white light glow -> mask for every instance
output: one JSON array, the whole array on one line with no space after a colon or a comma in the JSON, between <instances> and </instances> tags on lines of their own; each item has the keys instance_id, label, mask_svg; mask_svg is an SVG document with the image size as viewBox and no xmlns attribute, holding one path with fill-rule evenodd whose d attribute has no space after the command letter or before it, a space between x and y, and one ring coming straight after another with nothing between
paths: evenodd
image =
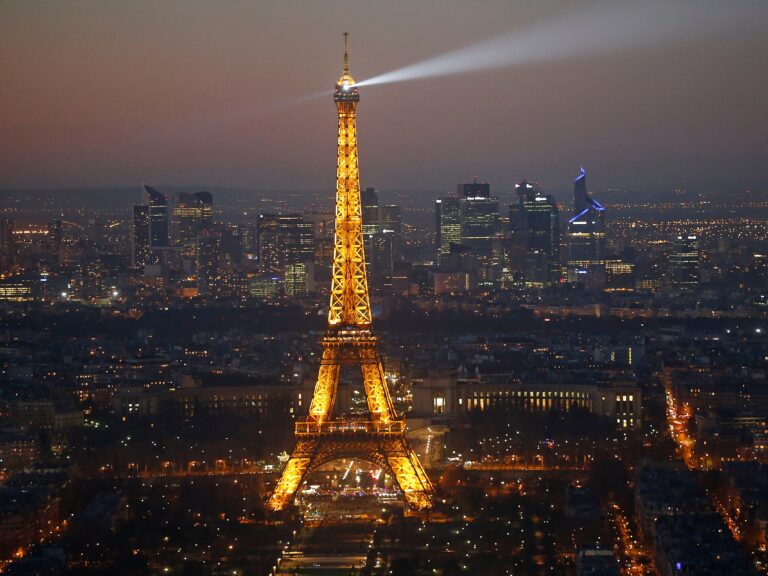
<instances>
[{"instance_id":1,"label":"white light glow","mask_svg":"<svg viewBox=\"0 0 768 576\"><path fill-rule=\"evenodd\" d=\"M703 0L672 2L665 0L645 0L638 2L619 1L595 3L581 10L570 11L519 30L413 64L358 82L358 87L497 69L530 63L579 58L624 50L685 42L703 37L724 36L755 29L768 17L768 3L739 1Z\"/></svg>"}]
</instances>

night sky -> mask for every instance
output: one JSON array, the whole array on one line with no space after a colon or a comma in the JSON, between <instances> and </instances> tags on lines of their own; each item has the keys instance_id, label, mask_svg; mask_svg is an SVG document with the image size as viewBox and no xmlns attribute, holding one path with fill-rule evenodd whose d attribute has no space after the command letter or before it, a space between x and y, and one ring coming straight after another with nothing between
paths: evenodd
<instances>
[{"instance_id":1,"label":"night sky","mask_svg":"<svg viewBox=\"0 0 768 576\"><path fill-rule=\"evenodd\" d=\"M342 31L349 30L351 70L358 81L503 34L516 33L563 18L579 4L594 10L595 2L510 0L456 2L448 0L326 1L70 0L0 1L0 188L125 186L147 181L158 185L231 186L258 189L330 189L334 186L336 117L331 95L308 100L302 97L331 89L341 70ZM665 3L689 13L688 23L664 37L654 34L653 19L614 24L628 26L634 43L584 54L569 53L499 69L361 88L359 121L362 185L393 189L451 191L459 181L476 176L505 191L521 178L533 178L550 190L566 189L582 164L588 168L590 187L662 192L678 186L705 189L768 189L768 2L721 1L722 15L709 0ZM586 25L578 18L585 39L604 32L608 24ZM665 23L665 4L656 2L658 23ZM558 47L558 34L553 32L541 45ZM711 26L712 17L728 20L721 30Z\"/></svg>"}]
</instances>

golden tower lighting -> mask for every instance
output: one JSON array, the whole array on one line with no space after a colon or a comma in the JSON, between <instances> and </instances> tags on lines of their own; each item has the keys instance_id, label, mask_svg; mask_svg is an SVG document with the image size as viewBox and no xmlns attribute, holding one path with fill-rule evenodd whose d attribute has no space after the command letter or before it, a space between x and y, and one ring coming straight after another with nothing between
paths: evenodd
<instances>
[{"instance_id":1,"label":"golden tower lighting","mask_svg":"<svg viewBox=\"0 0 768 576\"><path fill-rule=\"evenodd\" d=\"M404 494L407 504L414 509L431 508L433 501L433 486L405 436L405 423L396 413L386 384L377 346L377 339L371 331L372 319L365 266L356 128L356 111L359 100L359 92L349 71L347 37L345 32L344 70L336 85L334 97L338 112L338 146L334 258L327 335L321 340L323 352L318 376L308 414L305 419L295 422L296 445L267 503L269 509L277 511L289 504L306 475L328 462L344 458L354 458L370 462L390 471ZM361 369L370 419L334 418L333 409L342 365L357 366Z\"/></svg>"}]
</instances>

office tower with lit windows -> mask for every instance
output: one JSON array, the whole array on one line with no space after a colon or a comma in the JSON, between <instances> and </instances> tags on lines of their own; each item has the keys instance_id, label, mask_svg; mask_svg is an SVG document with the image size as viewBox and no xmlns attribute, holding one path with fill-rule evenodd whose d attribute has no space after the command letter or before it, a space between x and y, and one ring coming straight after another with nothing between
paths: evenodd
<instances>
[{"instance_id":1,"label":"office tower with lit windows","mask_svg":"<svg viewBox=\"0 0 768 576\"><path fill-rule=\"evenodd\" d=\"M169 211L167 198L163 193L148 185L143 185L149 199L150 245L151 248L164 248L170 246L169 231Z\"/></svg>"},{"instance_id":2,"label":"office tower with lit windows","mask_svg":"<svg viewBox=\"0 0 768 576\"><path fill-rule=\"evenodd\" d=\"M212 227L213 215L213 198L209 192L188 193L182 192L177 195L175 203L172 209L173 237L173 245L180 247L183 257L194 259L196 256L196 244L198 235L204 230Z\"/></svg>"},{"instance_id":3,"label":"office tower with lit windows","mask_svg":"<svg viewBox=\"0 0 768 576\"><path fill-rule=\"evenodd\" d=\"M451 244L467 246L480 261L489 261L492 255L494 241L499 231L499 218L498 199L490 195L490 184L475 182L459 184L457 197L441 197L436 200L435 209L436 223L435 227L436 237L436 244L439 260L444 260L451 252Z\"/></svg>"},{"instance_id":4,"label":"office tower with lit windows","mask_svg":"<svg viewBox=\"0 0 768 576\"><path fill-rule=\"evenodd\" d=\"M517 221L512 224L516 227L515 236L522 244L524 251L523 273L526 284L540 286L556 283L560 276L560 232L559 211L556 201L551 195L543 193L525 179L516 185L516 192L518 196L518 204L514 214Z\"/></svg>"},{"instance_id":5,"label":"office tower with lit windows","mask_svg":"<svg viewBox=\"0 0 768 576\"><path fill-rule=\"evenodd\" d=\"M131 259L133 267L142 268L149 263L150 257L150 230L149 205L134 205L133 210L132 242L131 243Z\"/></svg>"},{"instance_id":6,"label":"office tower with lit windows","mask_svg":"<svg viewBox=\"0 0 768 576\"><path fill-rule=\"evenodd\" d=\"M679 235L674 239L668 260L669 266L669 275L671 286L675 289L682 292L690 292L696 289L700 280L701 255L697 236L693 235Z\"/></svg>"},{"instance_id":7,"label":"office tower with lit windows","mask_svg":"<svg viewBox=\"0 0 768 576\"><path fill-rule=\"evenodd\" d=\"M490 185L486 183L480 183L476 181L472 183L459 185L462 192L460 203L461 244L468 246L480 261L489 261L492 255L493 242L499 230L499 218L498 199L490 195Z\"/></svg>"},{"instance_id":8,"label":"office tower with lit windows","mask_svg":"<svg viewBox=\"0 0 768 576\"><path fill-rule=\"evenodd\" d=\"M197 258L196 262L197 276L197 284L198 294L205 296L218 296L221 289L222 271L221 267L222 251L222 234L221 230L215 229L204 229L200 233L197 239Z\"/></svg>"},{"instance_id":9,"label":"office tower with lit windows","mask_svg":"<svg viewBox=\"0 0 768 576\"><path fill-rule=\"evenodd\" d=\"M436 218L435 231L435 244L439 259L443 259L450 254L450 248L451 244L461 244L461 202L459 197L443 197L437 199L435 203L435 214Z\"/></svg>"},{"instance_id":10,"label":"office tower with lit windows","mask_svg":"<svg viewBox=\"0 0 768 576\"><path fill-rule=\"evenodd\" d=\"M603 286L605 279L604 261L605 257L605 225L604 220L605 208L588 193L586 183L586 170L582 168L580 174L574 181L573 215L568 222L568 260L567 267L568 281L581 284L591 289L598 289Z\"/></svg>"},{"instance_id":11,"label":"office tower with lit windows","mask_svg":"<svg viewBox=\"0 0 768 576\"><path fill-rule=\"evenodd\" d=\"M286 264L284 268L284 277L283 286L285 295L290 298L305 296L313 292L315 288L314 281L314 264L309 260L304 262L295 262Z\"/></svg>"},{"instance_id":12,"label":"office tower with lit windows","mask_svg":"<svg viewBox=\"0 0 768 576\"><path fill-rule=\"evenodd\" d=\"M258 222L258 242L259 270L264 273L284 274L286 265L314 261L314 224L298 214L279 215L275 214L260 214Z\"/></svg>"}]
</instances>

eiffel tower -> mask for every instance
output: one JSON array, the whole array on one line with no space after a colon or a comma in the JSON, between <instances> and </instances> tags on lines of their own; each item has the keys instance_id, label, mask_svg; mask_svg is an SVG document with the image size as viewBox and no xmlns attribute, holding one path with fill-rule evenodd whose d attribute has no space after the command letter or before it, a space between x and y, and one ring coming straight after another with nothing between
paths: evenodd
<instances>
[{"instance_id":1,"label":"eiffel tower","mask_svg":"<svg viewBox=\"0 0 768 576\"><path fill-rule=\"evenodd\" d=\"M395 411L385 379L377 347L378 339L371 333L372 319L365 266L356 128L356 110L359 100L359 93L349 69L346 32L345 35L344 70L335 88L334 97L338 112L338 145L334 257L327 333L321 341L323 350L320 368L308 415L295 424L296 445L267 503L269 509L277 511L289 504L306 475L328 462L344 458L364 460L389 471L399 485L409 506L417 510L431 508L434 488L405 436L405 423ZM360 367L370 418L363 420L342 417L334 418L333 411L341 367L350 365Z\"/></svg>"}]
</instances>

